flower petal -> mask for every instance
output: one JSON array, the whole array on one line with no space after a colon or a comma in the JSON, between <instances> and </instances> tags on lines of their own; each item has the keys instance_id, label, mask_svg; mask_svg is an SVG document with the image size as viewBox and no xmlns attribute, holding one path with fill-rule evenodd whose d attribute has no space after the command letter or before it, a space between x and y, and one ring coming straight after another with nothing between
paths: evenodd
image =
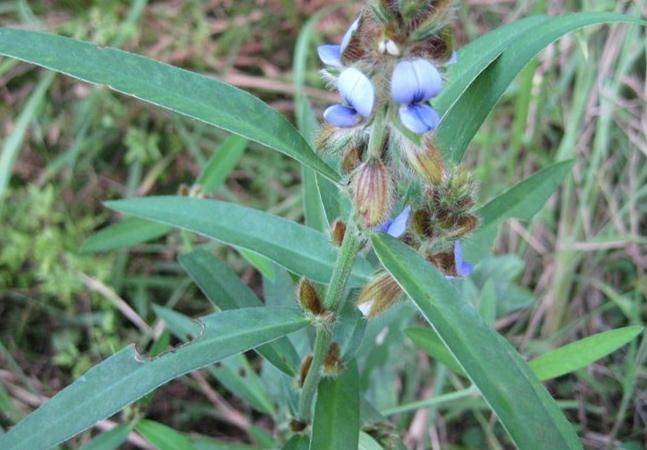
<instances>
[{"instance_id":1,"label":"flower petal","mask_svg":"<svg viewBox=\"0 0 647 450\"><path fill-rule=\"evenodd\" d=\"M360 118L356 111L350 107L342 105L333 105L324 111L324 119L332 125L344 128L356 126L360 119Z\"/></svg>"},{"instance_id":2,"label":"flower petal","mask_svg":"<svg viewBox=\"0 0 647 450\"><path fill-rule=\"evenodd\" d=\"M433 108L427 105L415 104L411 106L404 105L400 107L399 113L400 119L404 126L413 132L419 134L424 134L437 128L440 122L440 116Z\"/></svg>"},{"instance_id":3,"label":"flower petal","mask_svg":"<svg viewBox=\"0 0 647 450\"><path fill-rule=\"evenodd\" d=\"M398 103L404 105L409 105L426 101L438 95L442 88L442 79L440 74L434 65L425 59L420 58L418 59L401 61L396 67L393 74L391 90L393 99Z\"/></svg>"},{"instance_id":4,"label":"flower petal","mask_svg":"<svg viewBox=\"0 0 647 450\"><path fill-rule=\"evenodd\" d=\"M352 38L354 33L358 30L361 18L362 17L357 17L355 21L351 25L349 29L346 32L342 40L340 47L340 51L341 55L345 51L349 44Z\"/></svg>"},{"instance_id":5,"label":"flower petal","mask_svg":"<svg viewBox=\"0 0 647 450\"><path fill-rule=\"evenodd\" d=\"M472 272L474 268L473 264L464 260L462 246L460 240L456 240L454 247L455 265L457 274L462 277L468 277Z\"/></svg>"},{"instance_id":6,"label":"flower petal","mask_svg":"<svg viewBox=\"0 0 647 450\"><path fill-rule=\"evenodd\" d=\"M400 237L405 233L410 215L411 211L411 207L407 205L403 210L398 216L394 218L392 222L389 226L387 232L390 235L396 238Z\"/></svg>"},{"instance_id":7,"label":"flower petal","mask_svg":"<svg viewBox=\"0 0 647 450\"><path fill-rule=\"evenodd\" d=\"M372 112L375 100L375 93L374 88L369 78L356 68L348 68L343 71L340 76L338 82L338 88L340 93L347 103L355 109L360 114L365 117L369 117Z\"/></svg>"},{"instance_id":8,"label":"flower petal","mask_svg":"<svg viewBox=\"0 0 647 450\"><path fill-rule=\"evenodd\" d=\"M338 45L324 45L317 47L318 55L321 61L325 64L331 66L338 67L342 67L341 58L341 47Z\"/></svg>"}]
</instances>

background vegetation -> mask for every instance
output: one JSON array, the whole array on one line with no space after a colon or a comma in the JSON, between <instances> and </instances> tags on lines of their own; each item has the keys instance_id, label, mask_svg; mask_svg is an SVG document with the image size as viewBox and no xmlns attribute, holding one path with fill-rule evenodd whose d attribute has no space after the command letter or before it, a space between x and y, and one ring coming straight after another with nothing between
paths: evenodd
<instances>
[{"instance_id":1,"label":"background vegetation","mask_svg":"<svg viewBox=\"0 0 647 450\"><path fill-rule=\"evenodd\" d=\"M5 429L98 362L132 341L145 348L163 332L152 305L164 305L192 316L209 312L211 307L176 262L177 255L191 245L187 236L177 232L128 250L94 253L81 251L84 241L95 231L119 219L100 205L102 201L133 196L182 192L195 182L206 160L237 145L219 131L110 92L7 59L0 59L0 196L0 424ZM573 176L532 223L508 222L498 241L497 282L516 285L511 312L498 318L496 328L529 355L611 328L643 324L647 316L647 247L645 214L647 190L647 95L644 29L620 25L588 28L558 41L524 70L479 133L468 154L468 165L476 170L483 200L557 160L576 159ZM255 93L289 116L293 115L293 54L300 29L315 12L333 3L341 5L316 26L316 41L337 40L355 16L360 4L319 0L103 1L57 0L0 2L1 25L37 28L124 49L215 76ZM547 384L556 397L576 400L563 405L589 448L645 448L647 421L646 341L643 336L604 360ZM127 411L181 431L272 448L270 436L280 425L201 372L171 383ZM223 163L214 197L239 202L296 220L303 215L299 164L250 144ZM396 423L409 448L493 448L509 446L492 417L460 400L400 414ZM431 396L457 381L420 353L406 337L390 335L371 357L385 366L361 381L377 393L383 408ZM617 11L646 17L646 1L532 1L461 1L455 18L460 45L504 23L536 13L560 14L577 11ZM262 294L262 273L237 251L221 246L217 251L257 293ZM305 78L309 97L319 111L335 97L323 88L316 72L319 66L311 47ZM75 449L115 423L107 420L69 445ZM129 446L151 448L135 431L129 437Z\"/></svg>"}]
</instances>

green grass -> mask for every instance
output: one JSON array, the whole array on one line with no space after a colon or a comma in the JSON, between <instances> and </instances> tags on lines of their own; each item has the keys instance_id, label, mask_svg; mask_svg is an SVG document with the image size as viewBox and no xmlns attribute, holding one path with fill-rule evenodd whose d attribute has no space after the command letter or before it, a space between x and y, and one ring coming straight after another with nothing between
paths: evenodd
<instances>
[{"instance_id":1,"label":"green grass","mask_svg":"<svg viewBox=\"0 0 647 450\"><path fill-rule=\"evenodd\" d=\"M175 194L193 185L205 163L218 151L228 135L213 128L148 107L109 91L61 77L50 77L33 67L0 59L0 132L5 173L12 172L0 208L0 425L5 429L93 365L133 341L146 350L165 336L142 334L132 320L137 316L155 330L159 325L152 304L174 307L193 317L210 312L211 307L182 271L175 257L198 244L189 234L173 232L158 240L103 254L84 254L78 251L88 235L117 219L100 202L137 195ZM531 223L507 223L497 242L498 253L516 255L526 266L512 281L536 297L538 302L498 318L495 327L525 354L534 356L583 337L628 325L645 325L647 282L645 274L646 152L645 29L621 26L588 28L564 39L539 55L520 75L483 126L467 152L467 163L476 170L482 200L558 161L575 159L574 175ZM294 119L292 81L304 80L318 116L326 103L312 47L307 56L305 73L292 76L292 54L301 26L327 2L283 1L259 8L256 2L81 1L69 0L54 3L13 1L0 5L1 25L27 25L134 51L172 64L221 76L250 90ZM401 331L416 318L405 304L370 324L366 340L379 336L385 343L360 359L360 385L377 409L397 413L394 423L411 448L487 447L506 448L509 439L477 397L452 394L468 388L464 380L416 351ZM643 337L585 369L546 384L575 424L587 448L640 448L646 424L638 412L647 386L645 367L647 340ZM206 384L186 376L110 420L123 424L144 416L190 436L200 434L221 440L259 445L268 438L260 430L280 436L288 428L285 415L272 422L253 410L205 372ZM294 161L251 144L224 182L210 195L295 219L302 219L301 171ZM464 3L457 11L457 26L462 44L505 22L537 12L620 11L638 15L645 2L593 0L560 2L500 2L489 6ZM262 276L237 251L218 245L217 253L256 292L261 294ZM343 5L313 29L314 41L338 38L356 11ZM79 448L101 432L98 427L70 442L69 448ZM235 424L239 414L259 428L246 432ZM422 400L420 408L402 411L397 407ZM393 430L377 429L371 434L386 439ZM213 394L231 408L213 407ZM131 306L132 313L126 313L119 300ZM258 360L250 354L250 363L257 368Z\"/></svg>"}]
</instances>

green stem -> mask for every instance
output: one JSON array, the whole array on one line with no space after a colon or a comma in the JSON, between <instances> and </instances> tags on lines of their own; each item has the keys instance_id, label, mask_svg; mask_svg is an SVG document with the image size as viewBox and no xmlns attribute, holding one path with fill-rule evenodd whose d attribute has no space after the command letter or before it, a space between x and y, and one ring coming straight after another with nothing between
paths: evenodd
<instances>
[{"instance_id":1,"label":"green stem","mask_svg":"<svg viewBox=\"0 0 647 450\"><path fill-rule=\"evenodd\" d=\"M357 227L351 219L346 232L326 294L324 301L325 309L337 313L343 308L345 299L344 295L354 262L362 244ZM312 363L305 379L299 402L299 414L302 420L308 421L311 412L313 399L321 377L321 370L330 344L331 336L326 324L318 323L314 346Z\"/></svg>"}]
</instances>

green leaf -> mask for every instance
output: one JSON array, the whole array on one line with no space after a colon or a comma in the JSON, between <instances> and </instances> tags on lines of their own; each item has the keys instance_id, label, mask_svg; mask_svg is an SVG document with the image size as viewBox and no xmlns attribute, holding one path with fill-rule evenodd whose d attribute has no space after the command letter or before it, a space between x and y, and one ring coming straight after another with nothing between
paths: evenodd
<instances>
[{"instance_id":1,"label":"green leaf","mask_svg":"<svg viewBox=\"0 0 647 450\"><path fill-rule=\"evenodd\" d=\"M90 370L15 426L6 434L0 437L0 447L15 450L28 450L52 447L91 427L97 422L108 417L162 385L191 371L208 366L223 359L266 343L302 328L308 323L300 311L284 308L271 308L261 307L221 312L202 318L202 334L190 343L150 361L139 355L132 344Z\"/></svg>"},{"instance_id":2,"label":"green leaf","mask_svg":"<svg viewBox=\"0 0 647 450\"><path fill-rule=\"evenodd\" d=\"M54 74L48 74L40 80L24 106L16 121L12 132L4 141L0 155L0 198L2 198L9 183L12 173L14 164L21 148L26 131L37 113L48 90L54 80Z\"/></svg>"},{"instance_id":3,"label":"green leaf","mask_svg":"<svg viewBox=\"0 0 647 450\"><path fill-rule=\"evenodd\" d=\"M247 402L258 411L270 415L274 414L274 406L264 390L263 385L244 355L238 354L221 361L216 365L209 367L208 371L226 388L235 395ZM170 309L154 305L153 306L156 315L165 322L166 326L176 337L185 342L198 336L200 332L200 327L199 323L184 315Z\"/></svg>"},{"instance_id":4,"label":"green leaf","mask_svg":"<svg viewBox=\"0 0 647 450\"><path fill-rule=\"evenodd\" d=\"M448 82L439 95L433 102L434 107L442 114L449 110L453 104L457 101L477 76L491 64L501 53L531 30L551 19L547 16L538 15L521 19L497 28L474 40L458 51L458 58L456 63L448 66L447 71Z\"/></svg>"},{"instance_id":5,"label":"green leaf","mask_svg":"<svg viewBox=\"0 0 647 450\"><path fill-rule=\"evenodd\" d=\"M478 262L488 254L498 233L499 227L505 220L512 218L523 220L530 220L544 205L571 171L573 166L573 161L563 161L542 169L535 174L503 192L478 209L476 213L481 219L481 225L471 236L463 241L464 252L467 260Z\"/></svg>"},{"instance_id":6,"label":"green leaf","mask_svg":"<svg viewBox=\"0 0 647 450\"><path fill-rule=\"evenodd\" d=\"M113 48L103 48L90 43L45 33L14 29L0 28L0 54L35 64L94 84L105 85L114 90L242 136L292 157L336 182L340 176L318 157L304 139L287 119L254 96L218 80Z\"/></svg>"},{"instance_id":7,"label":"green leaf","mask_svg":"<svg viewBox=\"0 0 647 450\"><path fill-rule=\"evenodd\" d=\"M462 298L448 280L419 255L406 245L387 235L372 235L373 247L385 268L390 272L434 329L496 414L518 448L541 448L578 449L582 448L575 432L551 397L513 347L486 324L471 303Z\"/></svg>"},{"instance_id":8,"label":"green leaf","mask_svg":"<svg viewBox=\"0 0 647 450\"><path fill-rule=\"evenodd\" d=\"M149 420L143 420L137 424L136 429L140 434L158 450L195 450L188 437L167 426L157 422Z\"/></svg>"},{"instance_id":9,"label":"green leaf","mask_svg":"<svg viewBox=\"0 0 647 450\"><path fill-rule=\"evenodd\" d=\"M248 146L248 141L236 135L232 135L217 149L205 166L201 174L196 183L202 187L204 193L211 193L218 187L224 183L231 172L236 166L240 160Z\"/></svg>"},{"instance_id":10,"label":"green leaf","mask_svg":"<svg viewBox=\"0 0 647 450\"><path fill-rule=\"evenodd\" d=\"M358 450L384 450L382 446L374 439L366 433L360 431Z\"/></svg>"},{"instance_id":11,"label":"green leaf","mask_svg":"<svg viewBox=\"0 0 647 450\"><path fill-rule=\"evenodd\" d=\"M461 375L465 375L464 371L453 355L447 348L438 335L433 329L423 328L410 328L405 330L405 334L410 338L415 345L422 349L432 358L437 360L446 366L455 373Z\"/></svg>"},{"instance_id":12,"label":"green leaf","mask_svg":"<svg viewBox=\"0 0 647 450\"><path fill-rule=\"evenodd\" d=\"M109 226L90 236L83 244L79 251L87 253L104 252L126 247L130 247L135 245L159 238L169 233L173 228L169 226L136 218L127 218L119 222Z\"/></svg>"},{"instance_id":13,"label":"green leaf","mask_svg":"<svg viewBox=\"0 0 647 450\"><path fill-rule=\"evenodd\" d=\"M457 163L461 161L468 145L509 85L523 68L546 46L568 33L588 25L618 22L645 24L639 18L613 13L593 12L595 13L578 13L540 19L526 19L508 26L504 36L499 35L501 30L493 32L502 37L496 51L488 52L486 57L479 60L479 64L487 64L492 55L504 48L499 57L487 66L461 96L455 101L448 96L459 94L459 87L453 88L441 105L448 108L436 133L436 139L446 158ZM469 49L469 54L477 52L481 48L487 46L482 43ZM483 39L486 45L496 40L489 37ZM465 71L468 79L477 70Z\"/></svg>"},{"instance_id":14,"label":"green leaf","mask_svg":"<svg viewBox=\"0 0 647 450\"><path fill-rule=\"evenodd\" d=\"M320 283L328 283L336 260L338 251L323 234L289 220L253 209L226 202L183 197L147 197L105 203L108 207L123 213L132 215L190 231L239 247L253 251L269 258L288 270ZM371 277L372 269L366 260L359 258L355 266L351 279L356 284L364 283Z\"/></svg>"},{"instance_id":15,"label":"green leaf","mask_svg":"<svg viewBox=\"0 0 647 450\"><path fill-rule=\"evenodd\" d=\"M237 249L241 256L250 264L254 267L265 277L273 281L276 275L274 263L269 259L255 252L249 250L243 249Z\"/></svg>"},{"instance_id":16,"label":"green leaf","mask_svg":"<svg viewBox=\"0 0 647 450\"><path fill-rule=\"evenodd\" d=\"M262 302L247 285L243 283L235 273L218 259L205 250L197 250L193 252L179 257L179 262L209 300L217 307L223 310L262 306ZM272 343L258 347L256 351L281 371L290 376L296 375L300 363L300 359L296 351L287 338L282 338Z\"/></svg>"},{"instance_id":17,"label":"green leaf","mask_svg":"<svg viewBox=\"0 0 647 450\"><path fill-rule=\"evenodd\" d=\"M286 443L282 448L282 450L308 450L309 448L310 442L307 436L301 435L296 435L291 438Z\"/></svg>"},{"instance_id":18,"label":"green leaf","mask_svg":"<svg viewBox=\"0 0 647 450\"><path fill-rule=\"evenodd\" d=\"M638 326L631 326L600 333L566 345L536 358L528 364L542 381L558 377L585 367L597 360L604 357L625 345L642 333L644 327Z\"/></svg>"},{"instance_id":19,"label":"green leaf","mask_svg":"<svg viewBox=\"0 0 647 450\"><path fill-rule=\"evenodd\" d=\"M323 378L319 385L317 393L314 418L312 424L312 432L310 450L357 450L358 446L360 426L359 417L359 377L355 361L347 363L347 368L338 376L334 378Z\"/></svg>"},{"instance_id":20,"label":"green leaf","mask_svg":"<svg viewBox=\"0 0 647 450\"><path fill-rule=\"evenodd\" d=\"M127 425L121 425L99 435L83 446L80 450L118 450L126 440L131 431L131 427Z\"/></svg>"}]
</instances>

